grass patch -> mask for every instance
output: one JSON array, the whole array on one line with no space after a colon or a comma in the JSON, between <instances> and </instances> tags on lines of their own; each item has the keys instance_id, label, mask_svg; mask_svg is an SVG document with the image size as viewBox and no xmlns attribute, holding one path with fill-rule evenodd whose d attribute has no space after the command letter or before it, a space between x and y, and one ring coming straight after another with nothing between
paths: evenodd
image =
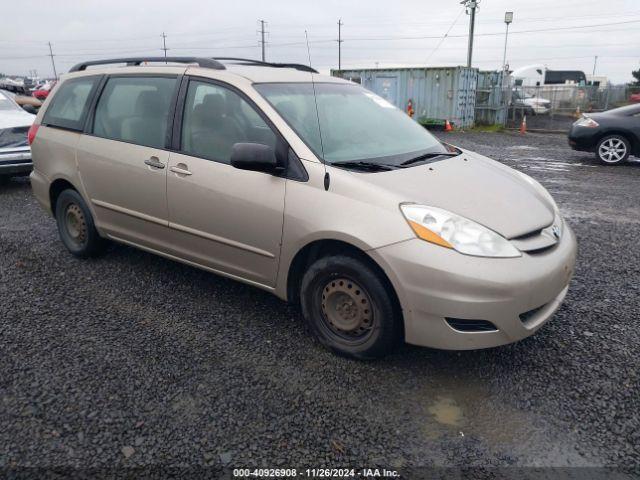
<instances>
[{"instance_id":1,"label":"grass patch","mask_svg":"<svg viewBox=\"0 0 640 480\"><path fill-rule=\"evenodd\" d=\"M473 132L490 133L498 133L502 132L506 129L503 125L495 124L493 125L477 125L470 129L467 130Z\"/></svg>"}]
</instances>

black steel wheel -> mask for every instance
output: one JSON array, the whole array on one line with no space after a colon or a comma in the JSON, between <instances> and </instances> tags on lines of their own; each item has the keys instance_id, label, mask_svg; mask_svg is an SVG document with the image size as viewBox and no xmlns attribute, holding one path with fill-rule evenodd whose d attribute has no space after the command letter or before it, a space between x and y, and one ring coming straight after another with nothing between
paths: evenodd
<instances>
[{"instance_id":1,"label":"black steel wheel","mask_svg":"<svg viewBox=\"0 0 640 480\"><path fill-rule=\"evenodd\" d=\"M97 231L90 211L79 193L74 190L69 189L63 191L56 200L55 213L59 234L63 243L72 254L79 257L91 257L102 253L106 245L105 240L100 237Z\"/></svg>"},{"instance_id":2,"label":"black steel wheel","mask_svg":"<svg viewBox=\"0 0 640 480\"><path fill-rule=\"evenodd\" d=\"M309 268L303 277L301 288L301 303L304 317L309 328L323 345L339 354L360 359L368 359L384 356L402 341L402 319L390 284L370 262L344 255L331 255L317 260Z\"/></svg>"}]
</instances>

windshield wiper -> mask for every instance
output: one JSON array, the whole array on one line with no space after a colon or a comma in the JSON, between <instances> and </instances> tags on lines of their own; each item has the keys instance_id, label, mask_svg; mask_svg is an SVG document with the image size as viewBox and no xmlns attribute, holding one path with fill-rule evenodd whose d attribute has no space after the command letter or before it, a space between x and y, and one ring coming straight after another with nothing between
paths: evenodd
<instances>
[{"instance_id":1,"label":"windshield wiper","mask_svg":"<svg viewBox=\"0 0 640 480\"><path fill-rule=\"evenodd\" d=\"M405 161L400 164L401 167L407 166L413 164L426 160L436 158L441 156L450 157L459 155L459 153L449 152L442 152L438 153L433 152L427 153Z\"/></svg>"},{"instance_id":2,"label":"windshield wiper","mask_svg":"<svg viewBox=\"0 0 640 480\"><path fill-rule=\"evenodd\" d=\"M342 161L338 162L332 162L330 165L339 167L354 168L366 170L377 170L388 171L393 169L392 165L371 162L361 161Z\"/></svg>"}]
</instances>

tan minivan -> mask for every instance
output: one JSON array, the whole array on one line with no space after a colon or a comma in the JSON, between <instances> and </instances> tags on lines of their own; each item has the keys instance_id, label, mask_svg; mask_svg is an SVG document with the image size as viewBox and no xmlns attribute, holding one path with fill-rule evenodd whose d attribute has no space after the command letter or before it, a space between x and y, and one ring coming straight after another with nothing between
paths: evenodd
<instances>
[{"instance_id":1,"label":"tan minivan","mask_svg":"<svg viewBox=\"0 0 640 480\"><path fill-rule=\"evenodd\" d=\"M478 349L506 344L532 335L553 315L565 296L574 267L577 241L548 192L531 178L483 156L441 142L390 103L352 82L319 74L309 67L291 64L268 64L251 60L187 58L168 59L148 58L120 59L79 64L61 79L43 106L29 134L34 165L31 181L36 199L56 218L61 239L72 254L82 257L100 254L107 239L136 247L265 289L288 301L300 303L306 323L322 344L342 354L360 358L379 357L401 342L443 349Z\"/></svg>"}]
</instances>

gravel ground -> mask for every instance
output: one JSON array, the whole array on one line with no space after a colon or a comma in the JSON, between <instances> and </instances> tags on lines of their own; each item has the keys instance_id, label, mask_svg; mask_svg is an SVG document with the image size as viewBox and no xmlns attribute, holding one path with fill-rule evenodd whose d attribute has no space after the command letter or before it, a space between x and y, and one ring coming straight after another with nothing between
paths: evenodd
<instances>
[{"instance_id":1,"label":"gravel ground","mask_svg":"<svg viewBox=\"0 0 640 480\"><path fill-rule=\"evenodd\" d=\"M83 262L69 255L58 240L54 221L38 208L25 179L0 187L0 455L0 466L85 467L187 466L310 467L333 466L481 466L613 466L640 470L639 305L640 163L619 167L599 167L591 155L569 151L564 136L501 134L455 133L441 135L448 141L490 156L537 178L552 192L579 239L579 262L567 299L552 321L536 335L517 344L491 350L455 353L408 346L382 361L364 363L341 359L323 350L302 331L300 311L259 290L124 246L114 245L103 258Z\"/></svg>"}]
</instances>

